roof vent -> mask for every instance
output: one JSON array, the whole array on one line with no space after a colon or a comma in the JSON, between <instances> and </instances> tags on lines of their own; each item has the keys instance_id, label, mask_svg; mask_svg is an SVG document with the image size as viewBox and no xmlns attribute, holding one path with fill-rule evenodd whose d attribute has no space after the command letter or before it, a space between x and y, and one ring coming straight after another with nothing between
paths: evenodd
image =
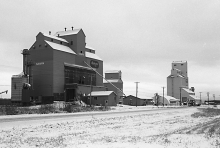
<instances>
[{"instance_id":1,"label":"roof vent","mask_svg":"<svg viewBox=\"0 0 220 148\"><path fill-rule=\"evenodd\" d=\"M75 27L71 27L73 31L73 29Z\"/></svg>"},{"instance_id":2,"label":"roof vent","mask_svg":"<svg viewBox=\"0 0 220 148\"><path fill-rule=\"evenodd\" d=\"M66 27L65 30L66 32Z\"/></svg>"},{"instance_id":3,"label":"roof vent","mask_svg":"<svg viewBox=\"0 0 220 148\"><path fill-rule=\"evenodd\" d=\"M49 31L49 35L51 35L51 31Z\"/></svg>"}]
</instances>

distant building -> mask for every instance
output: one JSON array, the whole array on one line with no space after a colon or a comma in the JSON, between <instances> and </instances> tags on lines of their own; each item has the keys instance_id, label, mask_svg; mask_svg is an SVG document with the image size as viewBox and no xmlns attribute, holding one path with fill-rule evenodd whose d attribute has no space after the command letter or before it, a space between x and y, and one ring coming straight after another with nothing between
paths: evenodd
<instances>
[{"instance_id":1,"label":"distant building","mask_svg":"<svg viewBox=\"0 0 220 148\"><path fill-rule=\"evenodd\" d=\"M193 100L198 99L195 97L194 88L193 86L190 90L189 87L189 81L188 74L187 61L174 61L173 63L172 61L172 66L171 73L167 78L167 95L175 98L180 100L181 103L186 102L190 101L188 100Z\"/></svg>"},{"instance_id":2,"label":"distant building","mask_svg":"<svg viewBox=\"0 0 220 148\"><path fill-rule=\"evenodd\" d=\"M109 91L114 91L117 96L116 101L117 101L117 105L118 103L123 101L122 97L123 95L123 82L121 76L122 78L122 72L119 70L109 70L111 71L106 71L105 74L105 79L107 80L104 80L104 85L107 89Z\"/></svg>"},{"instance_id":3,"label":"distant building","mask_svg":"<svg viewBox=\"0 0 220 148\"><path fill-rule=\"evenodd\" d=\"M163 106L161 105L168 106L174 106L179 105L179 99L173 98L175 97L168 96L164 96L164 99L163 96L158 95L158 99L155 95L153 101L154 101L154 105L158 105Z\"/></svg>"},{"instance_id":4,"label":"distant building","mask_svg":"<svg viewBox=\"0 0 220 148\"><path fill-rule=\"evenodd\" d=\"M123 103L124 105L137 106L145 106L147 103L147 99L144 99L140 98L130 95L123 98Z\"/></svg>"}]
</instances>

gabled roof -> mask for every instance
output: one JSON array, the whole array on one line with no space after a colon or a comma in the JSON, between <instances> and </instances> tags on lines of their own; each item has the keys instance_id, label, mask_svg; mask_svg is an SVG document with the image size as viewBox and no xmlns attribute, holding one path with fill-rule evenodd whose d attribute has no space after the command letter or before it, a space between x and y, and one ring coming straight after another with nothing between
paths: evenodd
<instances>
[{"instance_id":1,"label":"gabled roof","mask_svg":"<svg viewBox=\"0 0 220 148\"><path fill-rule=\"evenodd\" d=\"M79 65L67 63L64 62L64 66L75 67L83 69L92 70L91 68Z\"/></svg>"},{"instance_id":2,"label":"gabled roof","mask_svg":"<svg viewBox=\"0 0 220 148\"><path fill-rule=\"evenodd\" d=\"M58 44L53 42L47 41L45 41L50 47L56 50L57 50L69 53L74 54L76 54L73 50L66 46Z\"/></svg>"},{"instance_id":3,"label":"gabled roof","mask_svg":"<svg viewBox=\"0 0 220 148\"><path fill-rule=\"evenodd\" d=\"M177 74L176 76L171 74L172 75L170 75L166 78L175 78L177 76L178 77L185 78L183 75Z\"/></svg>"},{"instance_id":4,"label":"gabled roof","mask_svg":"<svg viewBox=\"0 0 220 148\"><path fill-rule=\"evenodd\" d=\"M102 59L95 54L90 52L85 52L85 56L88 58L94 59L102 61Z\"/></svg>"},{"instance_id":5,"label":"gabled roof","mask_svg":"<svg viewBox=\"0 0 220 148\"><path fill-rule=\"evenodd\" d=\"M183 75L177 74L178 78L179 77L185 78Z\"/></svg>"},{"instance_id":6,"label":"gabled roof","mask_svg":"<svg viewBox=\"0 0 220 148\"><path fill-rule=\"evenodd\" d=\"M107 83L111 82L112 83L123 83L122 80L118 79L107 79L107 81L105 80L104 79L103 83ZM109 82L108 82L108 81L109 81Z\"/></svg>"},{"instance_id":7,"label":"gabled roof","mask_svg":"<svg viewBox=\"0 0 220 148\"><path fill-rule=\"evenodd\" d=\"M175 76L171 74L172 75L170 75L166 78L174 78Z\"/></svg>"},{"instance_id":8,"label":"gabled roof","mask_svg":"<svg viewBox=\"0 0 220 148\"><path fill-rule=\"evenodd\" d=\"M104 73L120 73L122 71L120 70L109 70Z\"/></svg>"},{"instance_id":9,"label":"gabled roof","mask_svg":"<svg viewBox=\"0 0 220 148\"><path fill-rule=\"evenodd\" d=\"M58 36L59 33L59 36L64 36L69 35L78 34L81 29L82 31L81 27L80 29L69 30L65 31L59 31L54 34L54 36Z\"/></svg>"},{"instance_id":10,"label":"gabled roof","mask_svg":"<svg viewBox=\"0 0 220 148\"><path fill-rule=\"evenodd\" d=\"M93 91L91 94L91 96L108 96L113 93L115 92L113 91ZM90 94L87 95L90 96Z\"/></svg>"},{"instance_id":11,"label":"gabled roof","mask_svg":"<svg viewBox=\"0 0 220 148\"><path fill-rule=\"evenodd\" d=\"M122 99L126 99L130 97L136 98L142 100L147 100L144 98L139 98L135 96L131 95L125 97Z\"/></svg>"},{"instance_id":12,"label":"gabled roof","mask_svg":"<svg viewBox=\"0 0 220 148\"><path fill-rule=\"evenodd\" d=\"M95 50L95 49L86 45L85 49L86 48L91 50Z\"/></svg>"},{"instance_id":13,"label":"gabled roof","mask_svg":"<svg viewBox=\"0 0 220 148\"><path fill-rule=\"evenodd\" d=\"M188 93L194 93L194 94L196 93L187 88L181 88Z\"/></svg>"},{"instance_id":14,"label":"gabled roof","mask_svg":"<svg viewBox=\"0 0 220 148\"><path fill-rule=\"evenodd\" d=\"M164 99L165 98L169 101L178 101L180 100L171 96L164 96ZM159 96L162 97L163 97L163 96Z\"/></svg>"},{"instance_id":15,"label":"gabled roof","mask_svg":"<svg viewBox=\"0 0 220 148\"><path fill-rule=\"evenodd\" d=\"M43 33L42 33L44 36L50 38L61 41L68 43L68 41L64 40L66 39L61 38L51 35Z\"/></svg>"},{"instance_id":16,"label":"gabled roof","mask_svg":"<svg viewBox=\"0 0 220 148\"><path fill-rule=\"evenodd\" d=\"M190 96L190 100L199 100L201 99L193 95L188 95Z\"/></svg>"}]
</instances>

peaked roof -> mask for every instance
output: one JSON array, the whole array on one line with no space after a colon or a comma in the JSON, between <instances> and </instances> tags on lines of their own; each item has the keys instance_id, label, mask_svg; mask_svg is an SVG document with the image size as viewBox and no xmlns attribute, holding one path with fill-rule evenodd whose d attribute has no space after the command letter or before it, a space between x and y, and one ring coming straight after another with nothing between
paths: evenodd
<instances>
[{"instance_id":1,"label":"peaked roof","mask_svg":"<svg viewBox=\"0 0 220 148\"><path fill-rule=\"evenodd\" d=\"M54 36L58 36L59 33L59 36L64 36L69 35L78 34L81 29L82 31L81 27L80 29L76 29L64 31L59 31L54 34Z\"/></svg>"},{"instance_id":2,"label":"peaked roof","mask_svg":"<svg viewBox=\"0 0 220 148\"><path fill-rule=\"evenodd\" d=\"M194 93L194 94L196 93L187 88L181 88L184 90L188 93Z\"/></svg>"},{"instance_id":3,"label":"peaked roof","mask_svg":"<svg viewBox=\"0 0 220 148\"><path fill-rule=\"evenodd\" d=\"M109 70L104 73L120 73L122 71L120 70Z\"/></svg>"},{"instance_id":4,"label":"peaked roof","mask_svg":"<svg viewBox=\"0 0 220 148\"><path fill-rule=\"evenodd\" d=\"M85 56L88 58L94 59L102 61L102 59L95 54L90 52L85 52Z\"/></svg>"},{"instance_id":5,"label":"peaked roof","mask_svg":"<svg viewBox=\"0 0 220 148\"><path fill-rule=\"evenodd\" d=\"M113 93L115 92L113 91L92 91L91 94L91 96L108 96ZM90 94L87 95L90 96Z\"/></svg>"},{"instance_id":6,"label":"peaked roof","mask_svg":"<svg viewBox=\"0 0 220 148\"><path fill-rule=\"evenodd\" d=\"M56 50L57 50L69 53L74 54L76 54L74 51L67 46L66 46L52 42L48 41L45 41L50 47Z\"/></svg>"},{"instance_id":7,"label":"peaked roof","mask_svg":"<svg viewBox=\"0 0 220 148\"><path fill-rule=\"evenodd\" d=\"M91 50L95 50L95 49L86 45L85 49L86 48Z\"/></svg>"},{"instance_id":8,"label":"peaked roof","mask_svg":"<svg viewBox=\"0 0 220 148\"><path fill-rule=\"evenodd\" d=\"M71 67L75 67L83 69L92 70L91 68L79 65L73 64L68 63L64 62L64 65L67 66Z\"/></svg>"},{"instance_id":9,"label":"peaked roof","mask_svg":"<svg viewBox=\"0 0 220 148\"><path fill-rule=\"evenodd\" d=\"M141 98L131 95L129 95L123 98L124 99L128 99L126 98L130 97L136 98L142 100L147 100L145 98Z\"/></svg>"},{"instance_id":10,"label":"peaked roof","mask_svg":"<svg viewBox=\"0 0 220 148\"><path fill-rule=\"evenodd\" d=\"M61 41L68 43L68 41L64 40L66 39L61 38L51 35L43 33L42 33L44 36L50 38Z\"/></svg>"},{"instance_id":11,"label":"peaked roof","mask_svg":"<svg viewBox=\"0 0 220 148\"><path fill-rule=\"evenodd\" d=\"M190 96L190 100L199 100L201 99L193 95L188 95Z\"/></svg>"},{"instance_id":12,"label":"peaked roof","mask_svg":"<svg viewBox=\"0 0 220 148\"><path fill-rule=\"evenodd\" d=\"M115 83L123 83L122 80L118 79L107 79L107 81L105 80L104 79L103 83L110 83L108 82Z\"/></svg>"}]
</instances>

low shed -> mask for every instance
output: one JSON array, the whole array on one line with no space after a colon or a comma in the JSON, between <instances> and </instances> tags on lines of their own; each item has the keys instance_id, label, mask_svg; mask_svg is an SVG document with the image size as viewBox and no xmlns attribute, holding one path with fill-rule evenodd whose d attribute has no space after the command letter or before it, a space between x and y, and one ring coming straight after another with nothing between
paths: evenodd
<instances>
[{"instance_id":1,"label":"low shed","mask_svg":"<svg viewBox=\"0 0 220 148\"><path fill-rule=\"evenodd\" d=\"M103 106L115 106L117 105L116 96L115 92L113 91L93 91L91 94L91 103L92 105ZM90 94L88 94L88 104L90 104Z\"/></svg>"},{"instance_id":2,"label":"low shed","mask_svg":"<svg viewBox=\"0 0 220 148\"><path fill-rule=\"evenodd\" d=\"M138 106L142 106L146 105L146 100L148 99L144 99L140 98L130 95L124 98L123 99L123 104L125 105Z\"/></svg>"}]
</instances>

